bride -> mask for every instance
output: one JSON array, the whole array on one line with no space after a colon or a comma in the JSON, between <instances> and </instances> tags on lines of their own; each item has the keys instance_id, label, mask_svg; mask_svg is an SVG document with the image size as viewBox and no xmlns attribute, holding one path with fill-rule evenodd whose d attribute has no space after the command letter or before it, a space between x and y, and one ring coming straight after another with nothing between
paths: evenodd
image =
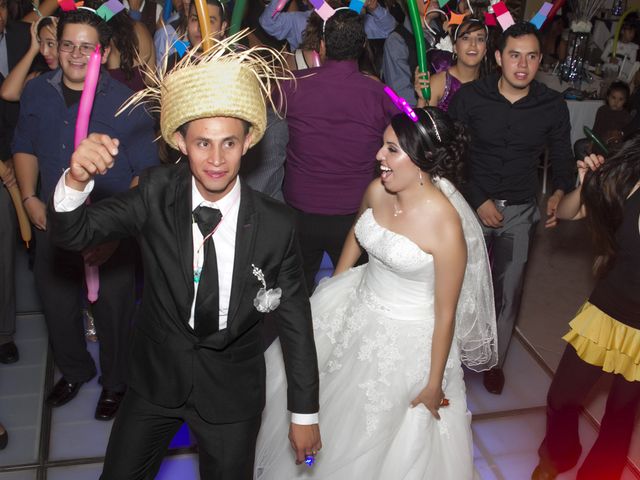
<instances>
[{"instance_id":1,"label":"bride","mask_svg":"<svg viewBox=\"0 0 640 480\"><path fill-rule=\"evenodd\" d=\"M437 108L416 109L417 123L404 113L395 116L384 134L384 144L377 155L382 173L366 190L358 219L348 236L333 278L320 283L311 300L320 374L320 415L324 448L316 454L312 467L294 465L292 452L282 442L290 423L286 407L286 380L278 340L267 351L267 401L257 445L255 478L261 480L286 480L294 478L392 480L428 479L465 480L474 478L472 437L461 363L479 371L496 364L495 317L487 256L480 226L454 184L459 182L466 141L462 128ZM370 262L352 269L364 248Z\"/></svg>"}]
</instances>

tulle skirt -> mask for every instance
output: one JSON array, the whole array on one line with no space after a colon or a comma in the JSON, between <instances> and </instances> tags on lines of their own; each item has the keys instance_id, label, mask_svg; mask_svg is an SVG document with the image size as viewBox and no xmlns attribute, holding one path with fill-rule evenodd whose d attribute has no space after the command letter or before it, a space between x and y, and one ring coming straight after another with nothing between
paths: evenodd
<instances>
[{"instance_id":1,"label":"tulle skirt","mask_svg":"<svg viewBox=\"0 0 640 480\"><path fill-rule=\"evenodd\" d=\"M472 433L470 428L471 416L467 409L464 380L458 352L454 342L445 372L443 388L451 406L439 409L441 419L437 421L422 404L412 409L410 403L426 385L428 379L434 316L426 308L422 319L412 315L408 318L388 309L370 294L362 280L366 265L344 273L321 284L312 298L312 307L320 373L320 428L324 448L317 454L317 463L311 467L295 465L293 452L288 441L290 415L286 408L286 381L280 345L277 340L266 352L267 376L267 401L256 452L256 480L317 479L346 480L416 480L420 479L457 480L474 480Z\"/></svg>"}]
</instances>

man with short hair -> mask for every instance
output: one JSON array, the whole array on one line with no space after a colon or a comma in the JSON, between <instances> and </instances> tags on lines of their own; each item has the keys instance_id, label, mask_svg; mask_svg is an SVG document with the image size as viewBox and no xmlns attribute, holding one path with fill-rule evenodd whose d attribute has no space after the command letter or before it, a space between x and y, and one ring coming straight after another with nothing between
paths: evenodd
<instances>
[{"instance_id":1,"label":"man with short hair","mask_svg":"<svg viewBox=\"0 0 640 480\"><path fill-rule=\"evenodd\" d=\"M198 440L201 479L252 480L255 447L265 401L265 375L263 325L265 313L273 311L277 318L288 382L287 406L292 413L289 437L299 464L322 448L318 426L318 372L308 294L305 288L292 212L284 204L250 189L238 177L242 156L263 137L266 126L266 109L262 91L268 91L274 75L252 51L234 52L229 42L214 42L214 52L201 58L187 56L179 66L148 89L145 98L161 100L161 135L172 148L179 149L187 161L146 170L135 189L85 207L84 200L101 173L116 167L123 142L109 135L93 134L73 154L68 171L60 178L50 213L53 241L77 251L105 240L136 235L140 242L145 274L145 290L131 345L129 388L113 427L104 463L103 480L154 478L173 436L185 421Z\"/></svg>"},{"instance_id":2,"label":"man with short hair","mask_svg":"<svg viewBox=\"0 0 640 480\"><path fill-rule=\"evenodd\" d=\"M86 347L82 315L84 291L84 262L99 267L100 286L98 299L91 307L100 343L100 359L102 392L95 410L95 419L108 421L115 415L126 387L128 368L126 354L135 307L135 266L132 239L123 239L119 242L110 241L78 254L53 246L47 234L46 203L52 194L61 171L67 166L74 149L74 134L80 99L84 85L89 57L99 43L102 47L102 64L106 62L110 49L111 29L107 23L90 10L82 8L62 14L58 23L58 45L60 69L43 74L27 83L21 98L21 111L13 142L15 166L26 212L35 228L36 250L34 270L36 285L42 304L55 362L63 375L46 397L47 404L52 407L64 405L76 396L81 386L96 375L96 366ZM95 201L129 189L143 169L159 163L154 143L153 119L141 108L126 111L117 119L114 114L134 92L115 80L103 69L100 74L88 131L98 130L120 138L121 148L117 165L98 179L91 200Z\"/></svg>"},{"instance_id":3,"label":"man with short hair","mask_svg":"<svg viewBox=\"0 0 640 480\"><path fill-rule=\"evenodd\" d=\"M501 394L504 383L504 375L502 371L521 301L525 269L531 242L540 216L537 203L538 171L541 155L547 150L552 172L553 192L547 202L545 227L556 226L555 214L560 198L574 186L568 107L560 94L534 80L542 57L538 30L531 23L519 22L510 27L503 33L495 53L496 60L502 71L501 75L495 74L462 86L453 98L449 108L450 115L465 124L471 137L468 161L468 182L464 190L466 198L479 217L492 260L492 271L496 304L499 356L499 365L485 373L484 384L490 393Z\"/></svg>"},{"instance_id":4,"label":"man with short hair","mask_svg":"<svg viewBox=\"0 0 640 480\"><path fill-rule=\"evenodd\" d=\"M353 224L365 190L375 176L376 156L384 130L397 110L383 90L384 85L359 72L357 60L363 51L365 39L364 22L361 16L349 9L338 10L326 23L321 48L326 54L326 62L320 67L296 73L296 82L285 83L282 88L285 99L283 112L290 128L283 191L286 202L298 211L298 222L307 286L311 292L324 252L328 253L335 267L347 234Z\"/></svg>"},{"instance_id":5,"label":"man with short hair","mask_svg":"<svg viewBox=\"0 0 640 480\"><path fill-rule=\"evenodd\" d=\"M286 40L289 44L290 50L293 52L300 47L309 17L314 12L312 7L305 11L298 11L274 13L279 1L271 1L260 16L259 21L265 32L279 40ZM367 38L372 39L385 39L394 30L396 23L394 18L387 9L379 5L378 0L365 0L364 5L364 27ZM347 3L342 3L346 7Z\"/></svg>"}]
</instances>

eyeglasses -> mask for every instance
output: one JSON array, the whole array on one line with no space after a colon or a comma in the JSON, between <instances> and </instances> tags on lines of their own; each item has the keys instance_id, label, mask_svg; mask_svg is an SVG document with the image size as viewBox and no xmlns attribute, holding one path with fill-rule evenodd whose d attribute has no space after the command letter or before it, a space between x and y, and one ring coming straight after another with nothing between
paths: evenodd
<instances>
[{"instance_id":1,"label":"eyeglasses","mask_svg":"<svg viewBox=\"0 0 640 480\"><path fill-rule=\"evenodd\" d=\"M59 43L59 50L62 52L71 53L75 52L76 47L82 56L89 56L94 52L96 45L87 43L80 45L76 45L68 40L64 40Z\"/></svg>"}]
</instances>

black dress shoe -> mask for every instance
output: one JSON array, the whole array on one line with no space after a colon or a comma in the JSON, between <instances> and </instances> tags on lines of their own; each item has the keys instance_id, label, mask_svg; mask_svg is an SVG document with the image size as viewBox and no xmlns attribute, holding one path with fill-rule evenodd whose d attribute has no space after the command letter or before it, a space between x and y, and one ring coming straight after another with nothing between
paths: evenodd
<instances>
[{"instance_id":1,"label":"black dress shoe","mask_svg":"<svg viewBox=\"0 0 640 480\"><path fill-rule=\"evenodd\" d=\"M76 396L83 382L68 382L63 376L53 388L47 397L46 402L50 407L58 407L67 403Z\"/></svg>"},{"instance_id":2,"label":"black dress shoe","mask_svg":"<svg viewBox=\"0 0 640 480\"><path fill-rule=\"evenodd\" d=\"M7 343L0 345L0 362L6 364L16 363L19 359L19 353L16 344L12 341Z\"/></svg>"},{"instance_id":3,"label":"black dress shoe","mask_svg":"<svg viewBox=\"0 0 640 480\"><path fill-rule=\"evenodd\" d=\"M8 433L4 427L2 427L3 431L4 432L0 434L0 450L1 450L5 449L8 444Z\"/></svg>"},{"instance_id":4,"label":"black dress shoe","mask_svg":"<svg viewBox=\"0 0 640 480\"><path fill-rule=\"evenodd\" d=\"M552 469L545 467L541 463L536 467L531 476L531 480L553 480L557 478L557 473Z\"/></svg>"},{"instance_id":5,"label":"black dress shoe","mask_svg":"<svg viewBox=\"0 0 640 480\"><path fill-rule=\"evenodd\" d=\"M484 372L483 384L488 392L498 395L501 394L504 386L505 380L504 374L501 368L496 367Z\"/></svg>"},{"instance_id":6,"label":"black dress shoe","mask_svg":"<svg viewBox=\"0 0 640 480\"><path fill-rule=\"evenodd\" d=\"M95 413L95 417L97 420L106 421L111 420L117 412L125 392L117 392L103 389L96 407Z\"/></svg>"}]
</instances>

